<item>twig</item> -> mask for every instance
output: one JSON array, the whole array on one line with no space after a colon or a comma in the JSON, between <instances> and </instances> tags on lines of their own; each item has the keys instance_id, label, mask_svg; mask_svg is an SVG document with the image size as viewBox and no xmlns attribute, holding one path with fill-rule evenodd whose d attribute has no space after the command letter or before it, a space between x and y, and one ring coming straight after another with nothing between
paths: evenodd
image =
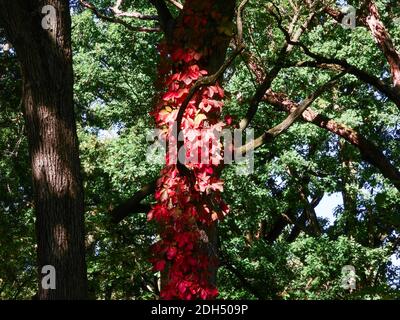
<instances>
[{"instance_id":1,"label":"twig","mask_svg":"<svg viewBox=\"0 0 400 320\"><path fill-rule=\"evenodd\" d=\"M156 15L145 15L140 13L136 11L125 12L120 9L120 7L122 4L123 0L117 0L116 4L112 7L110 8L111 10L115 15L116 16L128 17L143 20L159 20L159 17Z\"/></svg>"}]
</instances>

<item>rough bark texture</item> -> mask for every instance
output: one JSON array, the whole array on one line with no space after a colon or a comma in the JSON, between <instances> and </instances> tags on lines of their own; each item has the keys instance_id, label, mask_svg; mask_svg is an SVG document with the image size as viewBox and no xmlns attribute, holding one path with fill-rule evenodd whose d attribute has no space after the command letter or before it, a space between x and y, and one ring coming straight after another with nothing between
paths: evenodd
<instances>
[{"instance_id":1,"label":"rough bark texture","mask_svg":"<svg viewBox=\"0 0 400 320\"><path fill-rule=\"evenodd\" d=\"M369 29L375 41L385 57L389 65L391 73L394 88L394 92L385 93L399 106L398 102L400 91L400 54L396 49L388 31L387 30L381 19L378 8L373 1L368 0L362 4L356 18L357 26L364 26ZM327 14L340 23L344 15L342 12L331 7L326 7L324 10ZM364 76L361 74L354 74L357 76Z\"/></svg>"},{"instance_id":2,"label":"rough bark texture","mask_svg":"<svg viewBox=\"0 0 400 320\"><path fill-rule=\"evenodd\" d=\"M31 161L36 217L39 286L38 299L83 299L87 297L87 287L84 240L84 217L83 194L78 145L73 104L73 78L71 44L71 25L68 0L31 1L19 0L12 1L0 0L0 24L6 31L8 38L16 50L20 62L23 79L23 92L24 110ZM41 285L41 270L44 265L53 265L56 271L56 289L43 289ZM41 22L45 15L41 13L44 5L52 5L56 10L56 20L52 29L43 30Z\"/></svg>"},{"instance_id":3,"label":"rough bark texture","mask_svg":"<svg viewBox=\"0 0 400 320\"><path fill-rule=\"evenodd\" d=\"M385 56L390 67L394 87L400 94L400 55L396 50L389 34L381 20L377 6L374 2L370 1L368 4L368 11L369 13L366 19L366 22L377 44Z\"/></svg>"}]
</instances>

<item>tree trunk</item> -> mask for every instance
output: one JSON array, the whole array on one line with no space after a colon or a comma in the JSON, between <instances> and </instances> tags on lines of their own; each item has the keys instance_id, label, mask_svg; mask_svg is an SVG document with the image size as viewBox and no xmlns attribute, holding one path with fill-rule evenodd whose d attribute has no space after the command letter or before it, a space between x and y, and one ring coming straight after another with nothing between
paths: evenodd
<instances>
[{"instance_id":1,"label":"tree trunk","mask_svg":"<svg viewBox=\"0 0 400 320\"><path fill-rule=\"evenodd\" d=\"M78 144L73 104L73 81L71 39L71 23L68 0L31 1L19 0L10 1L0 0L0 24L6 31L7 37L13 44L20 62L23 79L23 91L24 111L30 152L36 216L37 247L39 279L38 299L87 299L87 284L84 237L84 216L83 193ZM42 268L46 265L54 266L56 273L55 289L47 289L42 287ZM42 20L48 12L42 14L42 8L46 5L50 5L56 10L50 29L42 27Z\"/></svg>"},{"instance_id":2,"label":"tree trunk","mask_svg":"<svg viewBox=\"0 0 400 320\"><path fill-rule=\"evenodd\" d=\"M227 51L232 34L229 33L233 31L233 25L232 21L234 16L236 0L218 0L214 2L213 11L208 13L207 19L208 25L207 30L200 38L195 29L192 33L188 30L184 33L179 33L173 40L176 43L180 42L183 48L192 48L196 50L200 49L204 52L209 52L203 60L203 64L199 65L201 69L207 70L209 75L214 74L223 64L225 60ZM207 235L209 242L206 249L211 261L218 260L218 238L217 221L206 229ZM185 15L190 7L194 8L201 7L204 0L193 0L186 1L182 14L178 19L176 26L178 30L181 23L185 18ZM209 283L216 286L217 278L217 265L213 263L209 265ZM220 15L220 19L215 20L211 17ZM194 24L192 28L197 28ZM179 38L180 34L184 37Z\"/></svg>"},{"instance_id":3,"label":"tree trunk","mask_svg":"<svg viewBox=\"0 0 400 320\"><path fill-rule=\"evenodd\" d=\"M217 267L217 226L214 217L222 206L218 192L208 193L201 191L195 181L195 173L198 168L192 171L188 170L183 163L179 164L171 163L167 159L167 165L157 183L156 196L158 203L149 213L150 220L155 216L161 223L161 241L156 247L159 259L154 263L157 270L162 270L161 296L166 299L195 299L199 297L203 299L210 299L215 297L215 290ZM171 64L165 63L160 70L160 79L164 79L164 68L176 75L187 72L183 69L188 67L192 60L190 56L188 61L180 58L178 52L190 51L200 55L196 62L196 67L212 75L223 65L233 29L232 21L235 7L235 1L215 1L187 0L179 16L174 20L161 1L151 1L156 7L161 18L166 37L163 47L162 56L178 60ZM160 115L160 111L173 108L177 112L182 110L183 102L177 102L174 97L167 106L164 102L156 106L156 122L159 127L170 126ZM181 249L172 246L178 241L176 235L192 235L197 238L201 232L205 233L185 252ZM168 264L163 259L164 252L169 252L171 247L183 251L176 254L171 253ZM211 173L205 174L213 175L213 179L219 179L219 171L216 164ZM172 217L168 223L160 217L159 212L166 212ZM159 196L166 193L168 188L180 191L168 193L167 198ZM175 113L177 128L182 129L181 123ZM196 214L187 219L189 211L194 208ZM212 124L215 118L202 114ZM208 212L207 220L201 220L204 212ZM185 202L185 194L190 195L190 202ZM193 223L193 217L197 217L199 223ZM183 166L189 173L180 172ZM192 248L194 252L191 258L185 256L191 254ZM179 174L175 175L174 170L180 170ZM176 193L182 194L181 198L176 197ZM175 88L171 90L175 94Z\"/></svg>"}]
</instances>

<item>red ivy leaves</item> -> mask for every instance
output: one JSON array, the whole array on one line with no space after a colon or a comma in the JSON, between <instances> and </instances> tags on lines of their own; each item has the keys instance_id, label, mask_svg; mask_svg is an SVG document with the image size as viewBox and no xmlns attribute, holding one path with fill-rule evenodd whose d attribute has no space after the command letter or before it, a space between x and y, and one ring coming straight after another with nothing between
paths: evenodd
<instances>
[{"instance_id":1,"label":"red ivy leaves","mask_svg":"<svg viewBox=\"0 0 400 320\"><path fill-rule=\"evenodd\" d=\"M161 290L161 298L166 299L214 299L218 294L218 290L209 283L209 266L218 262L210 258L207 253L208 239L204 229L215 221L228 213L228 207L222 200L220 194L223 190L223 183L220 179L216 167L220 164L221 156L217 156L216 150L218 143L215 133L221 132L226 124L220 121L221 111L223 106L224 90L216 84L201 89L194 95L187 107L182 120L182 130L184 137L184 144L187 155L197 154L197 160L204 159L209 159L208 163L202 164L195 162L186 164L192 171L195 177L194 185L186 176L180 176L176 164L170 162L170 157L167 152L167 165L162 171L158 181L155 196L157 202L148 214L148 220L153 220L157 222L160 228L160 234L161 240L152 247L153 256L152 261L155 271L167 272L168 281ZM165 47L161 47L162 62L160 71L165 73L163 85L166 91L152 113L158 127L164 129L165 138L171 138L173 124L176 118L179 108L187 96L191 87L200 78L208 73L197 65L202 58L201 54L191 49L177 48L171 52ZM205 149L199 138L209 139L211 145ZM194 22L202 25L206 23L200 19ZM229 125L231 121L229 117L224 119ZM174 70L173 74L168 70Z\"/></svg>"}]
</instances>

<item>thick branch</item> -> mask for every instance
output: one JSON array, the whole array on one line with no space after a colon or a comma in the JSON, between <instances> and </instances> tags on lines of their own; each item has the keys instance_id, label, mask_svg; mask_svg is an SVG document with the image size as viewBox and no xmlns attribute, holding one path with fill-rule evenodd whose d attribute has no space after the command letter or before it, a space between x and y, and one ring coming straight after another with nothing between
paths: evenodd
<instances>
[{"instance_id":1,"label":"thick branch","mask_svg":"<svg viewBox=\"0 0 400 320\"><path fill-rule=\"evenodd\" d=\"M237 41L238 45L241 45L243 41L243 25L242 16L244 8L248 2L250 0L243 0L239 5L237 11L236 21L237 27Z\"/></svg>"},{"instance_id":2,"label":"thick branch","mask_svg":"<svg viewBox=\"0 0 400 320\"><path fill-rule=\"evenodd\" d=\"M392 40L380 17L379 11L376 5L373 1L366 1L361 10L362 14L357 14L357 24L368 28L374 38L376 43L383 53L390 67L393 84L396 90L400 90L400 55L395 48ZM344 14L333 8L327 7L323 10L336 21L341 22L344 16Z\"/></svg>"},{"instance_id":3,"label":"thick branch","mask_svg":"<svg viewBox=\"0 0 400 320\"><path fill-rule=\"evenodd\" d=\"M115 16L128 17L143 20L159 20L158 16L154 15L145 15L140 13L136 11L125 12L120 9L120 7L122 4L123 0L117 0L117 1L114 7L111 8L111 10L114 14Z\"/></svg>"},{"instance_id":4,"label":"thick branch","mask_svg":"<svg viewBox=\"0 0 400 320\"><path fill-rule=\"evenodd\" d=\"M283 63L282 57L278 58L270 72L266 75L264 80L258 87L255 93L250 102L250 105L248 109L245 117L240 121L239 128L244 131L248 126L254 117L257 112L259 104L266 92L270 87L273 81L276 77L283 66L282 61Z\"/></svg>"},{"instance_id":5,"label":"thick branch","mask_svg":"<svg viewBox=\"0 0 400 320\"><path fill-rule=\"evenodd\" d=\"M365 160L380 170L384 177L390 180L397 189L400 190L400 173L378 148L374 143L363 136L353 129L337 122L308 108L307 110L303 112L302 117L305 121L312 123L337 135L343 138L359 149ZM287 112L291 112L297 108L298 104L289 99L284 93L276 93L271 90L269 90L265 96L264 101Z\"/></svg>"},{"instance_id":6,"label":"thick branch","mask_svg":"<svg viewBox=\"0 0 400 320\"><path fill-rule=\"evenodd\" d=\"M266 76L262 69L256 75L258 81L262 77L264 80L257 89L255 94L252 99L248 110L245 117L240 121L239 128L244 131L248 126L254 117L258 109L259 104L263 97L265 93L270 87L273 81L276 77L283 67L283 64L285 56L292 51L293 46L287 40L281 49L277 57L273 67ZM310 23L315 15L315 11L312 11L309 15L306 20L300 28L294 33L293 38L288 33L288 38L290 42L297 41L308 27ZM245 58L247 58L247 62L253 64L252 69L257 68L256 63L253 63L254 58L253 58L251 53L247 52ZM293 31L295 23L297 20L296 15L292 21L289 29Z\"/></svg>"},{"instance_id":7,"label":"thick branch","mask_svg":"<svg viewBox=\"0 0 400 320\"><path fill-rule=\"evenodd\" d=\"M388 63L390 67L394 86L400 95L400 55L396 50L389 34L380 18L379 12L377 7L373 1L369 1L368 8L369 14L366 19L366 22L377 44L385 56Z\"/></svg>"},{"instance_id":8,"label":"thick branch","mask_svg":"<svg viewBox=\"0 0 400 320\"><path fill-rule=\"evenodd\" d=\"M168 2L172 4L180 10L184 9L183 8L182 2L181 4L179 1L173 0L167 0Z\"/></svg>"},{"instance_id":9,"label":"thick branch","mask_svg":"<svg viewBox=\"0 0 400 320\"><path fill-rule=\"evenodd\" d=\"M279 237L288 224L292 223L295 218L295 211L291 208L289 208L283 213L279 215L272 226L268 231L266 234L262 235L264 240L269 243L271 244L275 242Z\"/></svg>"},{"instance_id":10,"label":"thick branch","mask_svg":"<svg viewBox=\"0 0 400 320\"><path fill-rule=\"evenodd\" d=\"M322 229L318 220L314 205L313 207L308 199L308 189L307 184L304 184L300 186L299 191L300 197L304 205L304 209L307 216L307 218L310 224L310 230L314 236L320 236L322 233Z\"/></svg>"},{"instance_id":11,"label":"thick branch","mask_svg":"<svg viewBox=\"0 0 400 320\"><path fill-rule=\"evenodd\" d=\"M345 126L325 116L318 114L309 108L302 113L302 117L305 121L310 122L335 134L343 138L358 148L365 159L368 162L379 169L386 178L388 178L400 191L400 174L399 172L375 145L375 144L359 134L353 129ZM263 99L267 102L287 112L291 112L297 108L298 104L289 99L284 93L276 93L269 89ZM259 72L259 68L255 69L250 64L250 69L256 72Z\"/></svg>"},{"instance_id":12,"label":"thick branch","mask_svg":"<svg viewBox=\"0 0 400 320\"><path fill-rule=\"evenodd\" d=\"M294 225L289 235L286 240L286 241L290 243L296 240L296 239L299 235L301 231L307 233L306 227L307 215L305 210L304 209L302 213L300 216L294 223Z\"/></svg>"},{"instance_id":13,"label":"thick branch","mask_svg":"<svg viewBox=\"0 0 400 320\"><path fill-rule=\"evenodd\" d=\"M156 188L156 181L148 184L144 186L128 200L111 211L111 217L112 222L117 223L121 222L125 218L134 213L144 213L150 211L150 205L141 204L142 200L149 195L154 193Z\"/></svg>"},{"instance_id":14,"label":"thick branch","mask_svg":"<svg viewBox=\"0 0 400 320\"><path fill-rule=\"evenodd\" d=\"M168 41L169 40L170 40L172 36L173 26L175 21L172 15L164 1L165 0L149 0L151 4L155 7L158 13L161 27Z\"/></svg>"}]
</instances>

